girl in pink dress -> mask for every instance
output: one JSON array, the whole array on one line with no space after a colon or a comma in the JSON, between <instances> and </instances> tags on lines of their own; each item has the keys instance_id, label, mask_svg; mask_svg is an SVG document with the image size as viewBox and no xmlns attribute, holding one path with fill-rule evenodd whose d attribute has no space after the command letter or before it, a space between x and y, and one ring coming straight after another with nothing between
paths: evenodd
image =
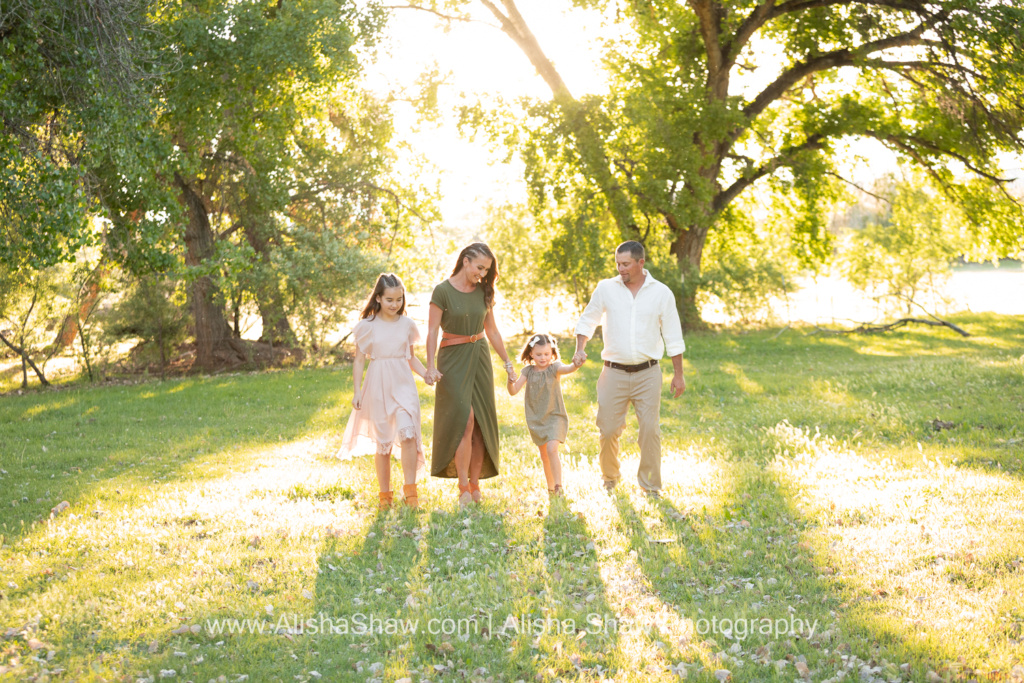
<instances>
[{"instance_id":1,"label":"girl in pink dress","mask_svg":"<svg viewBox=\"0 0 1024 683\"><path fill-rule=\"evenodd\" d=\"M380 275L353 332L356 348L353 370L354 394L352 404L354 409L350 416L338 456L344 459L369 452L375 453L375 466L380 489L379 508L383 510L391 506L393 499L390 483L391 454L395 441L400 443L405 502L410 509L418 506L416 483L417 470L423 468L424 460L420 424L419 398L411 371L425 378L425 368L413 352L413 347L420 338L416 324L405 314L405 289L397 275L388 273ZM363 382L363 370L366 359L371 360Z\"/></svg>"}]
</instances>

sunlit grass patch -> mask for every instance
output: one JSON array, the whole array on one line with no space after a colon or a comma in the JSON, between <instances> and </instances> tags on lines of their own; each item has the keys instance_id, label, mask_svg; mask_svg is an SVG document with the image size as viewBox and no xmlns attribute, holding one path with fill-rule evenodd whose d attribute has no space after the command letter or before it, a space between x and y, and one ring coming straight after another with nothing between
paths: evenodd
<instances>
[{"instance_id":1,"label":"sunlit grass patch","mask_svg":"<svg viewBox=\"0 0 1024 683\"><path fill-rule=\"evenodd\" d=\"M852 593L847 605L851 622L869 630L874 622L907 631L908 644L957 643L952 652L976 654L967 660L972 667L989 658L993 667L1006 666L1023 653L1014 625L1019 621L1019 607L1024 578L1019 570L1024 558L1024 495L1018 478L963 469L929 456L918 447L919 463L909 466L895 464L891 458L869 458L825 435L797 429L784 422L767 431L766 436L776 444L778 456L772 468L794 488L794 500L801 513L817 525L809 536L827 559L830 570Z\"/></svg>"},{"instance_id":2,"label":"sunlit grass patch","mask_svg":"<svg viewBox=\"0 0 1024 683\"><path fill-rule=\"evenodd\" d=\"M714 681L727 670L733 681L927 680L929 670L947 680L1007 676L1022 659L1022 580L1024 360L1006 344L963 342L941 331L869 339L889 356L862 353L856 339L809 336L790 330L689 338L686 395L662 402L663 497L648 499L636 485L636 427L631 413L623 438L622 479L612 495L605 492L597 463L595 386L601 364L592 362L562 382L571 424L563 454L565 499L550 502L537 452L524 425L522 399L502 393L503 369L495 365L503 474L483 482L484 504L460 512L454 480L420 480L420 510L379 510L372 457L339 462L334 456L350 409L351 385L348 368L209 378L4 397L0 407L0 665L12 681L49 676L54 680L229 680L519 680ZM969 321L979 335L1016 344L1018 327L982 315ZM433 391L420 385L425 441L429 457ZM359 632L372 616L394 626L391 630Z\"/></svg>"}]
</instances>

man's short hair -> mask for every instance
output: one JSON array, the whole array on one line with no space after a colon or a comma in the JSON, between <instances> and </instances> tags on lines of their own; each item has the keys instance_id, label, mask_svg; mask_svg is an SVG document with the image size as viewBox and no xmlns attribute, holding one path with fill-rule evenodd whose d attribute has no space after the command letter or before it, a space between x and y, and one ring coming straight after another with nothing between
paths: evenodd
<instances>
[{"instance_id":1,"label":"man's short hair","mask_svg":"<svg viewBox=\"0 0 1024 683\"><path fill-rule=\"evenodd\" d=\"M633 240L622 242L616 249L616 254L619 254L629 252L632 257L636 260L640 260L645 258L645 250L643 245L640 242Z\"/></svg>"}]
</instances>

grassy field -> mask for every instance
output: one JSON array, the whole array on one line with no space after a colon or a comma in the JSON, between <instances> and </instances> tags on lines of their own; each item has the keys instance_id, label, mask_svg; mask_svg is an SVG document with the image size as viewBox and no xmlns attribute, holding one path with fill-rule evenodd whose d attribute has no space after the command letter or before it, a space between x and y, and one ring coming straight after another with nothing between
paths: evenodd
<instances>
[{"instance_id":1,"label":"grassy field","mask_svg":"<svg viewBox=\"0 0 1024 683\"><path fill-rule=\"evenodd\" d=\"M650 501L635 487L635 421L627 428L623 484L609 497L596 467L595 362L562 382L571 418L564 504L549 505L538 460L523 423L521 398L499 397L503 476L484 482L485 503L460 514L453 481L423 480L420 511L378 512L371 460L335 460L351 397L350 368L271 372L0 396L0 679L46 681L525 681L565 680L908 681L1024 679L1024 468L1024 318L960 315L970 339L930 328L872 337L831 337L792 330L690 337L686 395L662 403L665 497ZM425 443L431 442L432 390L421 386Z\"/></svg>"}]
</instances>

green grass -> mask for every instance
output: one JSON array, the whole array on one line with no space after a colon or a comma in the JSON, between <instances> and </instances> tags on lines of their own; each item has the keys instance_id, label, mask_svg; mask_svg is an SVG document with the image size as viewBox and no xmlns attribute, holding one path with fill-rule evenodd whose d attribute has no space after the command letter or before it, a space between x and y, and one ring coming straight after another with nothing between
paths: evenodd
<instances>
[{"instance_id":1,"label":"green grass","mask_svg":"<svg viewBox=\"0 0 1024 683\"><path fill-rule=\"evenodd\" d=\"M623 483L612 497L604 494L595 460L595 362L562 382L571 419L566 461L566 502L549 506L537 455L523 423L521 399L499 395L503 476L484 482L485 503L460 514L451 480L421 481L421 510L378 513L372 461L334 459L351 400L350 368L271 372L0 396L0 678L5 680L248 681L677 680L715 681L715 670L728 670L735 681L851 680L1010 679L1024 657L1024 469L1024 319L976 315L956 318L973 336L929 329L872 337L828 337L795 330L695 336L688 339L687 392L682 400L662 400L664 499L651 502L635 488L635 421L626 429ZM432 391L421 386L425 443L431 443ZM242 620L256 633L214 633L217 620ZM934 419L955 425L936 432Z\"/></svg>"}]
</instances>

